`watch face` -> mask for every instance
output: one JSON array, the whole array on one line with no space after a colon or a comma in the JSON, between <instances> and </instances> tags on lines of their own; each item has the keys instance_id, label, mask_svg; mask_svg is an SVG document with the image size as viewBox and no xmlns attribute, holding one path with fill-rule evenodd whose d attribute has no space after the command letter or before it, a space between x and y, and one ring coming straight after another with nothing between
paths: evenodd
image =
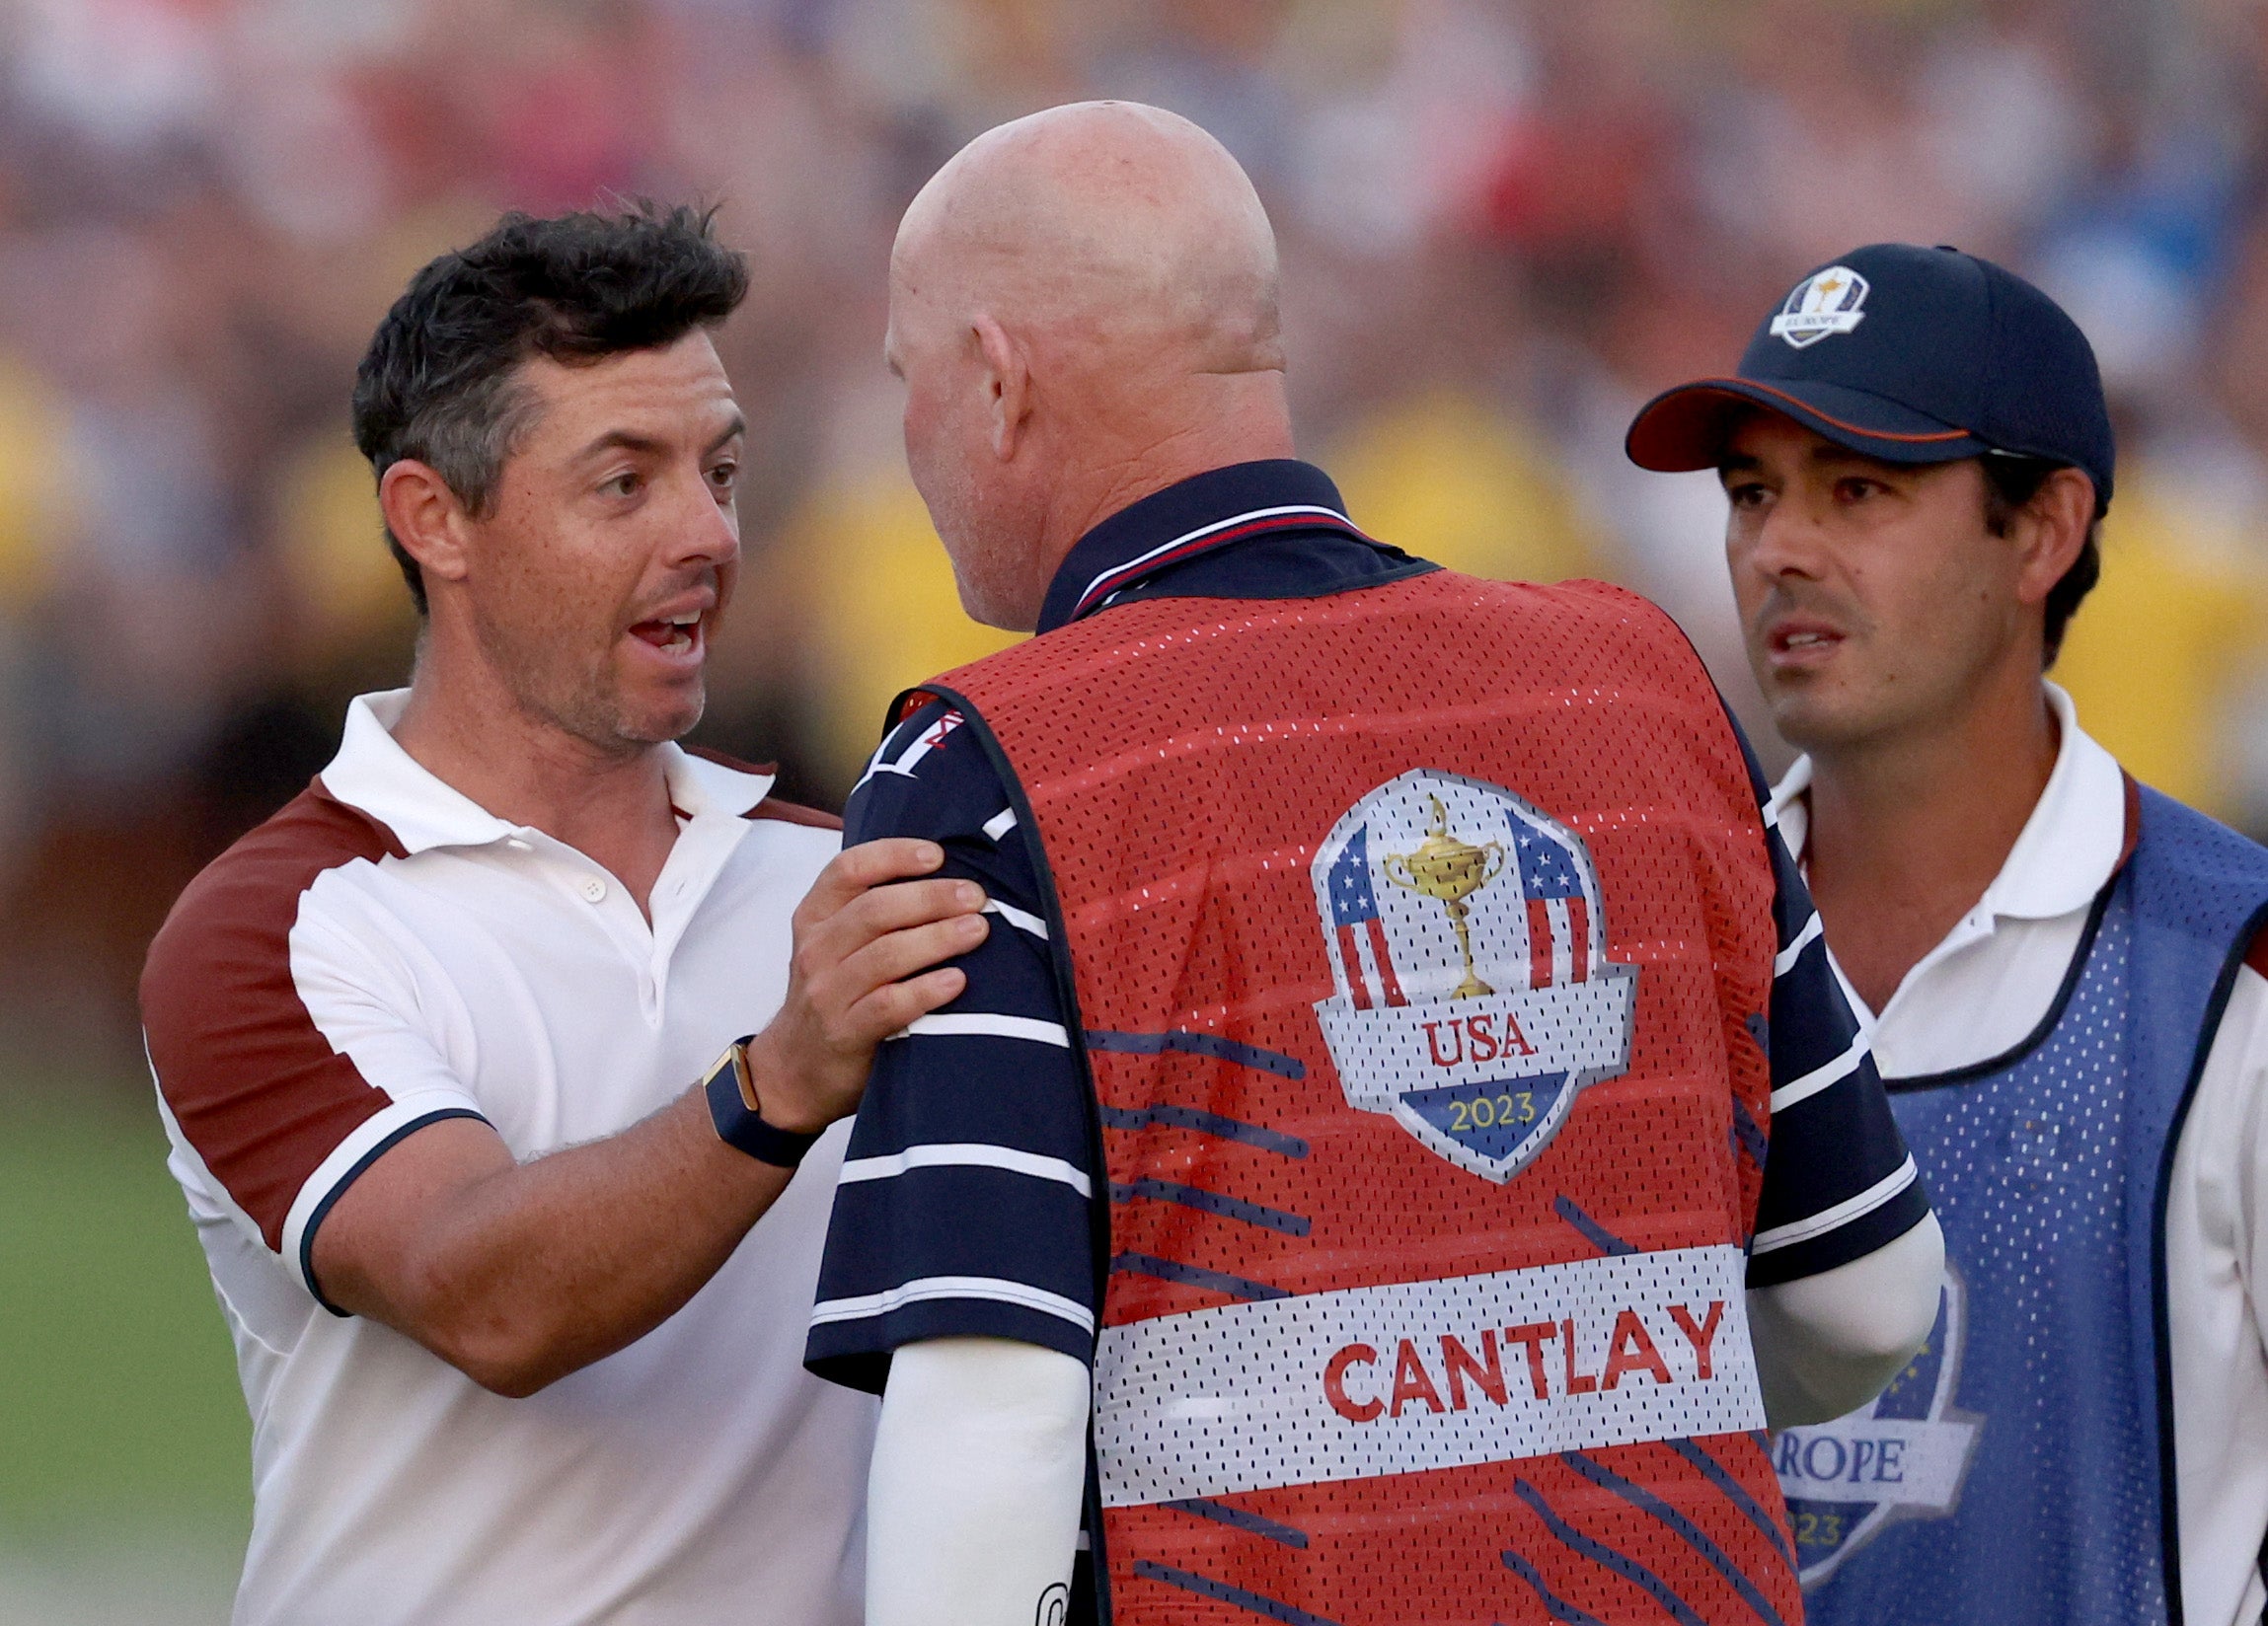
<instances>
[{"instance_id":1,"label":"watch face","mask_svg":"<svg viewBox=\"0 0 2268 1626\"><path fill-rule=\"evenodd\" d=\"M713 1078L727 1068L735 1065L740 1047L739 1042L735 1041L721 1052L704 1075L705 1078Z\"/></svg>"},{"instance_id":2,"label":"watch face","mask_svg":"<svg viewBox=\"0 0 2268 1626\"><path fill-rule=\"evenodd\" d=\"M755 1094L745 1056L744 1041L735 1041L720 1054L710 1070L707 1076L713 1079L729 1069L744 1106L751 1112L760 1112L760 1104Z\"/></svg>"},{"instance_id":3,"label":"watch face","mask_svg":"<svg viewBox=\"0 0 2268 1626\"><path fill-rule=\"evenodd\" d=\"M746 1040L736 1042L718 1060L703 1085L716 1134L727 1145L755 1159L791 1170L797 1166L804 1153L820 1137L818 1132L804 1134L777 1129L765 1122L746 1055Z\"/></svg>"},{"instance_id":4,"label":"watch face","mask_svg":"<svg viewBox=\"0 0 2268 1626\"><path fill-rule=\"evenodd\" d=\"M729 1047L724 1058L731 1066L742 1101L751 1113L761 1114L761 1103L756 1093L748 1065L745 1042L740 1040Z\"/></svg>"}]
</instances>

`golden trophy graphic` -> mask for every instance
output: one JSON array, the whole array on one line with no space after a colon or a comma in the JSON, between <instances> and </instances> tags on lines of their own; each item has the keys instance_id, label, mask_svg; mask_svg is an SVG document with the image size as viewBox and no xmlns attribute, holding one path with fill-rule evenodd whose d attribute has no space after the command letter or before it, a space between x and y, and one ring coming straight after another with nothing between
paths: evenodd
<instances>
[{"instance_id":1,"label":"golden trophy graphic","mask_svg":"<svg viewBox=\"0 0 2268 1626\"><path fill-rule=\"evenodd\" d=\"M1464 979L1450 995L1454 1000L1495 993L1476 977L1470 937L1467 898L1500 874L1506 857L1501 843L1491 841L1479 847L1450 835L1446 809L1438 795L1428 794L1433 814L1427 837L1414 853L1387 855L1383 868L1392 883L1439 901L1447 911L1464 960Z\"/></svg>"}]
</instances>

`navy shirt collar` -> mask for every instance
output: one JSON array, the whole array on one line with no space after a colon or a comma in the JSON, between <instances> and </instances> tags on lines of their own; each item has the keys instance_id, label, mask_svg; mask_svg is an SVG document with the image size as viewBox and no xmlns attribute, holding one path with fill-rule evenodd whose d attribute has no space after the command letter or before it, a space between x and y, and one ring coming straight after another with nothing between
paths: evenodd
<instances>
[{"instance_id":1,"label":"navy shirt collar","mask_svg":"<svg viewBox=\"0 0 2268 1626\"><path fill-rule=\"evenodd\" d=\"M1200 474L1139 500L1097 524L1075 545L1052 580L1036 630L1045 633L1091 613L1157 572L1172 569L1191 558L1254 538L1298 531L1331 532L1363 544L1369 542L1347 517L1337 487L1322 470L1294 459L1247 462Z\"/></svg>"}]
</instances>

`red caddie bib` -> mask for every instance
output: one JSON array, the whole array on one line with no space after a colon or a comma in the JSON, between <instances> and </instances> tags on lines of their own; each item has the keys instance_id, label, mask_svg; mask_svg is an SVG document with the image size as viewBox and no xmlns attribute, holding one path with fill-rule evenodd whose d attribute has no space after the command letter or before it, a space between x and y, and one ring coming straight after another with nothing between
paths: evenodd
<instances>
[{"instance_id":1,"label":"red caddie bib","mask_svg":"<svg viewBox=\"0 0 2268 1626\"><path fill-rule=\"evenodd\" d=\"M1296 1626L1571 1621L1798 1623L1802 1613L1743 1311L1743 1276L1762 1171L1748 1152L1769 1121L1769 1067L1758 1041L1773 980L1772 867L1745 759L1702 665L1661 611L1613 587L1505 585L1443 571L1320 599L1136 601L1060 628L933 684L1004 757L1039 838L1056 904L1051 925L1095 1088L1109 1184L1095 1420L1109 1612L1117 1626L1269 1618Z\"/></svg>"}]
</instances>

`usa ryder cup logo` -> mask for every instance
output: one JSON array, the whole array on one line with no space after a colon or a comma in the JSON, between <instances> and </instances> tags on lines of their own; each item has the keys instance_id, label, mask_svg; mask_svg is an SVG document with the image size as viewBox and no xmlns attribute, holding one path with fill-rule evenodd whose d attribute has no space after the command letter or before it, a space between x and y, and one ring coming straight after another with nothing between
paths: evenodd
<instances>
[{"instance_id":1,"label":"usa ryder cup logo","mask_svg":"<svg viewBox=\"0 0 2268 1626\"><path fill-rule=\"evenodd\" d=\"M1506 788L1444 772L1417 769L1367 793L1335 824L1311 869L1336 989L1315 1008L1350 1106L1391 1115L1426 1146L1459 1167L1498 1183L1509 1181L1553 1140L1582 1088L1627 1070L1638 968L1605 959L1606 931L1597 872L1582 840Z\"/></svg>"},{"instance_id":2,"label":"usa ryder cup logo","mask_svg":"<svg viewBox=\"0 0 2268 1626\"><path fill-rule=\"evenodd\" d=\"M1797 285L1769 326L1769 331L1794 348L1803 348L1831 335L1852 333L1863 319L1862 305L1870 289L1866 279L1849 268L1838 264L1815 273Z\"/></svg>"}]
</instances>

